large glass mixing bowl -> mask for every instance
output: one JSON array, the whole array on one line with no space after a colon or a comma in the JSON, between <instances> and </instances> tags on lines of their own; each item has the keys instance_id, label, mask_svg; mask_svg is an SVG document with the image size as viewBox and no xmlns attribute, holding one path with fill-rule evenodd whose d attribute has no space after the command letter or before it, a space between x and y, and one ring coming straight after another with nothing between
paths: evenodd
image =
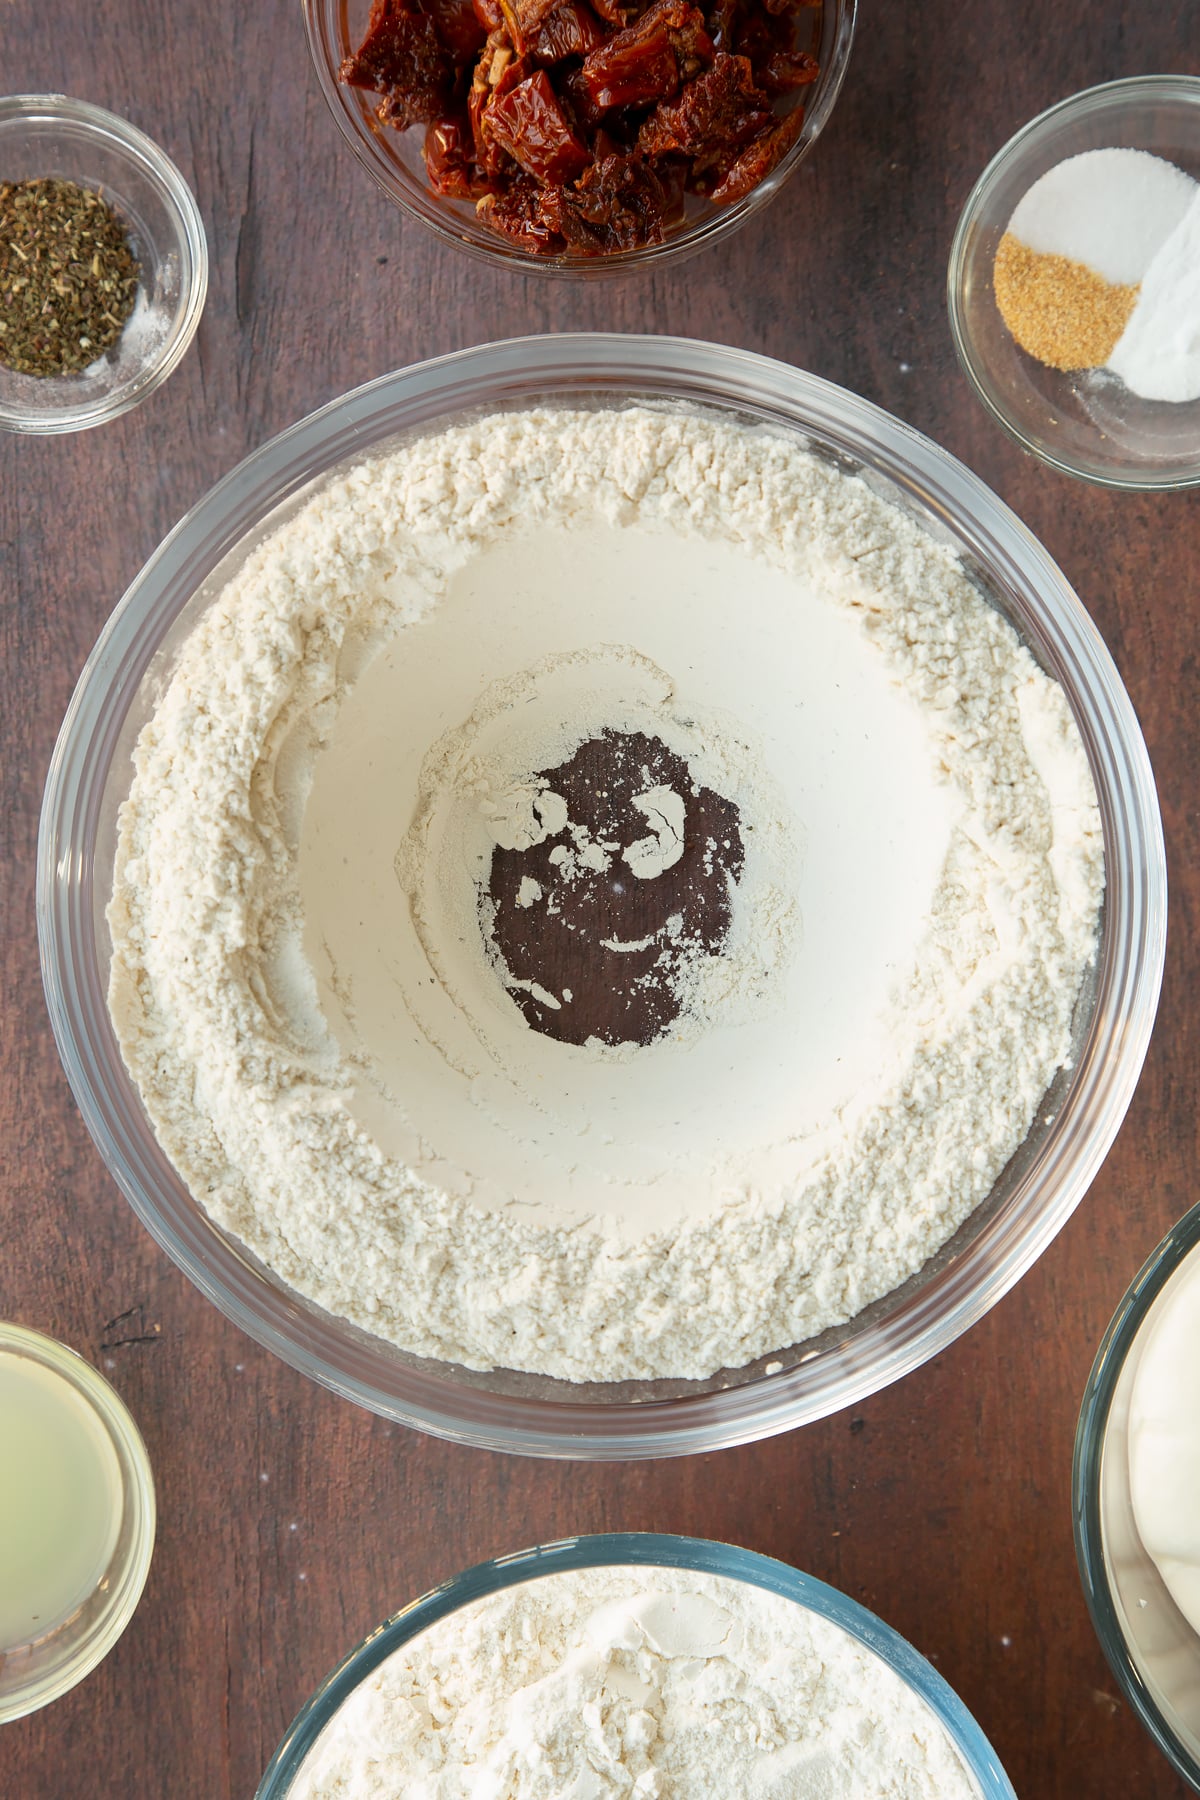
<instances>
[{"instance_id":1,"label":"large glass mixing bowl","mask_svg":"<svg viewBox=\"0 0 1200 1800\"><path fill-rule=\"evenodd\" d=\"M64 1064L86 1122L117 1183L161 1247L226 1315L302 1372L381 1414L455 1440L524 1453L583 1458L628 1458L696 1452L773 1435L861 1400L941 1351L996 1303L1045 1249L1083 1196L1120 1126L1142 1065L1156 1006L1165 949L1166 875L1160 818L1150 766L1131 703L1092 621L1051 559L1011 512L956 460L898 421L827 382L751 353L684 340L584 334L519 340L475 348L389 375L339 399L267 444L226 477L172 532L132 584L88 659L63 724L46 783L39 848L38 917L46 996ZM617 406L634 397L696 405L789 432L913 513L933 535L955 546L985 595L1012 623L1034 656L1064 687L1086 747L1102 809L1107 881L1097 965L1078 1006L1072 1061L1055 1081L1035 1127L976 1213L914 1278L843 1326L707 1380L577 1385L510 1371L476 1372L407 1355L303 1300L211 1222L163 1153L123 1065L105 1001L111 948L105 914L112 884L116 814L132 780L130 752L182 641L249 550L339 468L398 438L472 412L544 402Z\"/></svg>"}]
</instances>

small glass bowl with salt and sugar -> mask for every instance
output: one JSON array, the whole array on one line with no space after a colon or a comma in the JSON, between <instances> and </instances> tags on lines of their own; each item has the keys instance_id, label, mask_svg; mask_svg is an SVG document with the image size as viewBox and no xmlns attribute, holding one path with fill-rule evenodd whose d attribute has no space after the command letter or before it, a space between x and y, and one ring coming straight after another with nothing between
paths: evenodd
<instances>
[{"instance_id":1,"label":"small glass bowl with salt and sugar","mask_svg":"<svg viewBox=\"0 0 1200 1800\"><path fill-rule=\"evenodd\" d=\"M1055 468L1094 482L1127 489L1167 489L1200 484L1200 79L1160 74L1114 82L1065 99L1020 130L985 169L965 205L952 246L947 284L950 322L960 363L983 403L1018 442Z\"/></svg>"}]
</instances>

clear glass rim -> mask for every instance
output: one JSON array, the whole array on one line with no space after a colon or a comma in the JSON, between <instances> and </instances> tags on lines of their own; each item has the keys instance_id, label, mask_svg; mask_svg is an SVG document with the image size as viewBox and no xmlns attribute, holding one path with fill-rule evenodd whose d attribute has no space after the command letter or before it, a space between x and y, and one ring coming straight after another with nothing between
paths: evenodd
<instances>
[{"instance_id":1,"label":"clear glass rim","mask_svg":"<svg viewBox=\"0 0 1200 1800\"><path fill-rule=\"evenodd\" d=\"M177 367L192 341L204 308L208 279L208 247L203 223L195 197L175 164L148 135L126 120L99 106L60 93L0 96L0 145L7 130L17 125L69 125L116 150L156 192L173 222L180 261L180 289L184 300L170 334L130 381L98 400L34 413L0 404L0 429L23 435L54 435L92 428L131 410L159 387Z\"/></svg>"},{"instance_id":2,"label":"clear glass rim","mask_svg":"<svg viewBox=\"0 0 1200 1800\"><path fill-rule=\"evenodd\" d=\"M828 120L844 81L853 38L858 0L824 0L833 13L833 28L828 34L829 49L799 139L770 176L743 199L668 237L665 243L593 258L543 257L526 251L457 214L415 180L406 188L380 158L346 87L337 80L337 26L345 26L347 0L301 0L308 46L323 97L345 141L382 193L411 217L419 220L441 239L478 260L552 278L595 279L685 259L744 224L771 200L812 148Z\"/></svg>"},{"instance_id":3,"label":"clear glass rim","mask_svg":"<svg viewBox=\"0 0 1200 1800\"><path fill-rule=\"evenodd\" d=\"M622 1566L681 1569L740 1581L794 1602L839 1627L883 1661L931 1708L981 1789L982 1800L1015 1800L1014 1790L982 1728L944 1677L897 1631L840 1590L769 1556L716 1541L661 1533L608 1533L562 1539L474 1565L391 1615L340 1662L296 1715L256 1790L255 1800L284 1800L314 1742L350 1693L391 1654L438 1620L483 1597L540 1577L583 1569Z\"/></svg>"},{"instance_id":4,"label":"clear glass rim","mask_svg":"<svg viewBox=\"0 0 1200 1800\"><path fill-rule=\"evenodd\" d=\"M970 235L993 186L1032 145L1066 119L1116 108L1130 100L1153 99L1200 108L1200 77L1160 74L1124 78L1097 85L1062 99L1020 128L995 154L973 186L960 215L952 241L947 272L947 308L952 339L959 364L977 398L992 418L1025 450L1061 473L1115 490L1144 492L1177 491L1200 484L1200 464L1178 471L1099 471L1030 438L1007 412L992 389L966 323L961 302Z\"/></svg>"},{"instance_id":5,"label":"clear glass rim","mask_svg":"<svg viewBox=\"0 0 1200 1800\"><path fill-rule=\"evenodd\" d=\"M152 1559L156 1527L156 1497L151 1467L144 1442L128 1407L102 1374L70 1347L32 1328L0 1321L0 1354L11 1352L23 1356L64 1379L100 1421L116 1451L122 1475L127 1543L105 1608L68 1657L58 1663L36 1669L28 1683L0 1693L0 1724L26 1715L58 1699L84 1679L105 1658L129 1624L144 1589Z\"/></svg>"},{"instance_id":6,"label":"clear glass rim","mask_svg":"<svg viewBox=\"0 0 1200 1800\"><path fill-rule=\"evenodd\" d=\"M520 1453L586 1459L670 1456L752 1441L816 1419L874 1393L940 1351L985 1313L1037 1259L1081 1199L1116 1134L1137 1080L1153 1023L1165 951L1167 871L1154 781L1132 706L1092 621L1048 555L1011 512L954 458L876 407L818 378L748 352L678 339L582 333L480 346L382 377L304 419L239 465L166 538L119 603L82 672L49 767L39 832L37 914L47 1004L64 1066L89 1129L119 1186L162 1248L228 1317L304 1373L378 1413L455 1440ZM513 1397L464 1387L449 1370L393 1368L385 1387L377 1361L346 1344L344 1332L308 1317L284 1291L265 1291L248 1261L188 1204L170 1219L159 1193L187 1195L160 1151L156 1163L138 1138L141 1113L121 1064L95 963L92 868L99 797L122 717L169 622L160 596L193 593L209 570L252 527L266 497L279 502L320 471L389 437L464 409L543 400L582 388L596 399L642 395L757 412L877 471L943 522L1012 593L1037 596L1038 611L1023 619L1031 645L1072 697L1102 799L1108 891L1095 1014L1063 1106L1011 1198L968 1248L886 1320L770 1378L671 1399L608 1404Z\"/></svg>"},{"instance_id":7,"label":"clear glass rim","mask_svg":"<svg viewBox=\"0 0 1200 1800\"><path fill-rule=\"evenodd\" d=\"M1077 1562L1089 1614L1109 1666L1135 1714L1178 1774L1200 1793L1200 1767L1172 1730L1129 1652L1109 1583L1100 1512L1100 1477L1109 1417L1121 1373L1148 1313L1181 1262L1200 1245L1200 1206L1197 1202L1161 1240L1130 1284L1100 1343L1083 1396L1074 1445L1072 1472L1072 1515Z\"/></svg>"}]
</instances>

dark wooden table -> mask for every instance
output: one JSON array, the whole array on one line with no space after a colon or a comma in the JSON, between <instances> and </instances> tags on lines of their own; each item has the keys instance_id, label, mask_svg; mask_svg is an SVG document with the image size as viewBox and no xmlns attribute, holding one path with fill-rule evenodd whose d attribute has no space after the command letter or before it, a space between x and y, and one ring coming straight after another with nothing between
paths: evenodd
<instances>
[{"instance_id":1,"label":"dark wooden table","mask_svg":"<svg viewBox=\"0 0 1200 1800\"><path fill-rule=\"evenodd\" d=\"M570 1532L654 1527L725 1538L780 1557L835 1583L906 1633L954 1685L990 1735L1023 1800L1172 1800L1185 1792L1120 1698L1085 1613L1072 1547L1068 1479L1078 1402L1101 1331L1140 1261L1195 1197L1199 1049L1193 991L1200 954L1195 568L1200 556L1200 494L1142 498L1095 491L1045 470L1007 441L972 398L954 362L943 302L945 262L957 212L982 165L1020 123L1068 92L1123 74L1200 70L1200 8L1104 0L926 0L920 7L865 0L844 97L810 164L765 214L726 245L661 275L577 287L490 271L435 241L384 201L344 148L314 84L296 2L2 0L0 83L7 91L68 91L129 116L164 146L193 184L209 233L213 280L196 344L167 386L132 416L73 438L0 441L4 887L0 1119L0 1315L61 1336L105 1370L142 1425L158 1481L160 1532L149 1584L133 1623L106 1663L54 1707L0 1730L0 1794L7 1800L247 1800L289 1719L333 1662L388 1611L474 1560ZM858 1409L768 1443L711 1457L606 1467L516 1460L450 1446L390 1425L315 1388L227 1324L156 1251L100 1165L63 1078L42 1003L32 906L35 838L43 774L77 672L108 612L159 538L214 481L279 429L351 386L403 363L507 334L583 327L675 332L742 345L808 367L881 403L955 452L995 487L1051 549L1095 616L1131 691L1159 778L1174 888L1166 985L1147 1067L1118 1143L1074 1219L1016 1291L939 1359ZM110 1347L110 1320L138 1308L149 1340Z\"/></svg>"}]
</instances>

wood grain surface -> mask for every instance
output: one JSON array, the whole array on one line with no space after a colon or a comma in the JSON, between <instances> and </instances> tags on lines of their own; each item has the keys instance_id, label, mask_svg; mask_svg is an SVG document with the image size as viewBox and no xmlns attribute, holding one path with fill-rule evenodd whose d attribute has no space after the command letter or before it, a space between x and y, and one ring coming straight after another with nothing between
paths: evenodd
<instances>
[{"instance_id":1,"label":"wood grain surface","mask_svg":"<svg viewBox=\"0 0 1200 1800\"><path fill-rule=\"evenodd\" d=\"M148 1588L132 1625L106 1662L66 1699L0 1731L0 1794L7 1800L247 1800L291 1716L335 1661L386 1613L474 1560L570 1532L653 1527L725 1538L780 1557L838 1585L912 1639L956 1688L991 1738L1023 1800L1173 1800L1186 1792L1120 1698L1090 1625L1076 1572L1069 1507L1071 1448L1080 1395L1103 1327L1144 1256L1196 1196L1200 870L1194 573L1200 557L1200 495L1112 495L1052 474L1010 444L970 395L953 358L942 293L955 216L980 169L1017 126L1066 93L1121 74L1200 70L1200 8L1114 0L926 0L919 6L865 0L843 99L810 163L764 214L728 243L666 273L577 286L482 268L391 208L344 148L314 83L296 1L0 0L0 84L8 91L66 91L127 115L165 147L194 186L209 234L213 280L196 344L166 387L132 415L74 438L0 440L3 793L0 1314L68 1341L107 1373L141 1423L158 1480L159 1536ZM390 1425L308 1383L230 1326L156 1250L106 1174L72 1103L45 1017L35 939L33 868L40 790L60 720L86 652L121 592L168 527L246 453L320 403L385 370L500 335L590 327L683 333L760 350L830 377L882 404L959 455L1012 505L1065 568L1112 649L1141 717L1160 784L1173 886L1166 986L1145 1072L1118 1142L1074 1219L1014 1292L938 1359L857 1409L753 1448L645 1465L548 1464L461 1449ZM150 1340L104 1349L112 1319L138 1307Z\"/></svg>"}]
</instances>

